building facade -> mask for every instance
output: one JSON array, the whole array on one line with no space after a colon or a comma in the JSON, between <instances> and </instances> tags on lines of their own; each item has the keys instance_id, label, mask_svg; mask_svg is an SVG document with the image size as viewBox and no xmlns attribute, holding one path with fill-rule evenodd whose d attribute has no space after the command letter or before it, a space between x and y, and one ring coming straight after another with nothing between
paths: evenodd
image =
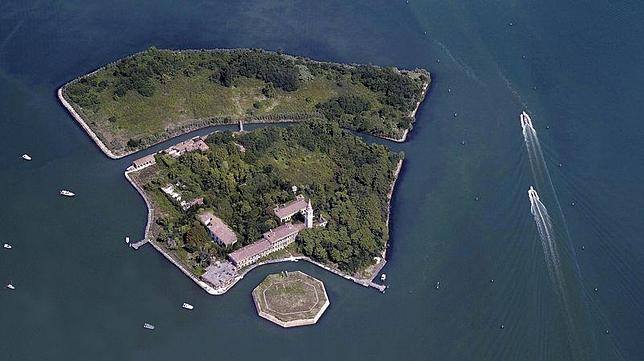
<instances>
[{"instance_id":1,"label":"building facade","mask_svg":"<svg viewBox=\"0 0 644 361\"><path fill-rule=\"evenodd\" d=\"M232 263L239 268L245 267L274 252L283 249L295 241L297 234L306 226L301 223L293 224L288 222L263 234L263 238L257 241L231 253L228 256Z\"/></svg>"}]
</instances>

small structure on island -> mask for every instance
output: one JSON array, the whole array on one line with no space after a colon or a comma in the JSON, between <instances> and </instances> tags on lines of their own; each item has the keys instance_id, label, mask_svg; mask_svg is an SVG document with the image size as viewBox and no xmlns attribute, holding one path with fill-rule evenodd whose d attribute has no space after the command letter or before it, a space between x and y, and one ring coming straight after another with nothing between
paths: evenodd
<instances>
[{"instance_id":1,"label":"small structure on island","mask_svg":"<svg viewBox=\"0 0 644 361\"><path fill-rule=\"evenodd\" d=\"M303 195L299 194L295 199L296 200L283 204L281 204L273 208L273 212L278 219L279 217L280 223L290 222L294 215L299 213L303 215L306 219L306 223L308 224L308 218L311 217L311 225L313 222L313 207L311 207L311 199L307 202Z\"/></svg>"},{"instance_id":2,"label":"small structure on island","mask_svg":"<svg viewBox=\"0 0 644 361\"><path fill-rule=\"evenodd\" d=\"M237 242L237 237L233 230L220 219L211 212L207 211L198 215L199 221L207 228L209 236L216 242L223 246L230 246Z\"/></svg>"},{"instance_id":3,"label":"small structure on island","mask_svg":"<svg viewBox=\"0 0 644 361\"><path fill-rule=\"evenodd\" d=\"M208 150L209 148L205 141L203 141L207 138L198 136L176 144L166 149L165 152L171 156L177 158L182 155L189 152L199 151L204 152Z\"/></svg>"},{"instance_id":4,"label":"small structure on island","mask_svg":"<svg viewBox=\"0 0 644 361\"><path fill-rule=\"evenodd\" d=\"M315 324L328 307L330 303L323 283L319 280L300 271L294 272L283 272L279 274L270 274L253 290L252 295L258 314L262 317L285 328Z\"/></svg>"},{"instance_id":5,"label":"small structure on island","mask_svg":"<svg viewBox=\"0 0 644 361\"><path fill-rule=\"evenodd\" d=\"M130 170L135 170L133 169L139 170L155 164L156 164L155 158L155 154L151 154L134 160L131 165Z\"/></svg>"}]
</instances>

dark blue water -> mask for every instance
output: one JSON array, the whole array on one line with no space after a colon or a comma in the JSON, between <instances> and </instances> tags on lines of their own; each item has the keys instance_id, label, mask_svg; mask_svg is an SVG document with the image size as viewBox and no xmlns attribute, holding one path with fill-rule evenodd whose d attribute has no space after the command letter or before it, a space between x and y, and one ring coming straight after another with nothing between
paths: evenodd
<instances>
[{"instance_id":1,"label":"dark blue water","mask_svg":"<svg viewBox=\"0 0 644 361\"><path fill-rule=\"evenodd\" d=\"M0 242L10 241L15 249L0 252L0 281L12 281L17 291L0 290L0 360L248 360L262 358L272 360L569 360L573 359L640 360L644 351L644 250L642 217L644 162L641 121L644 45L644 5L633 1L589 1L565 4L553 1L338 1L22 1L4 0L0 6ZM263 47L326 60L428 68L435 80L408 143L391 146L408 156L393 202L391 260L386 269L391 287L384 296L305 264L274 265L255 270L223 297L208 296L149 247L135 253L124 246L123 236L141 237L145 220L144 204L121 174L131 159L115 161L105 158L56 101L55 90L60 85L103 64L152 45L165 48ZM526 108L533 117L563 212L558 212L552 193L543 198L558 227L568 226L569 240L560 232L560 240L573 246L561 261L572 274L566 281L573 317L570 322L548 271L526 193L533 181L517 115ZM256 316L249 292L266 274L284 269L300 269L325 281L332 305L317 326L284 331ZM62 200L57 193L62 187L73 189L79 197ZM185 300L196 306L191 314L178 308ZM140 326L149 321L158 327L152 334ZM35 158L27 164L18 157L26 151Z\"/></svg>"}]
</instances>

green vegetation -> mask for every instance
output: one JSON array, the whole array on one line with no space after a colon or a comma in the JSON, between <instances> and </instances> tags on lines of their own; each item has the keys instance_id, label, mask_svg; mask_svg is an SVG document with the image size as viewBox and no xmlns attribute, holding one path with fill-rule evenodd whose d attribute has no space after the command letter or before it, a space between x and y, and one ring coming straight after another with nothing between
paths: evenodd
<instances>
[{"instance_id":1,"label":"green vegetation","mask_svg":"<svg viewBox=\"0 0 644 361\"><path fill-rule=\"evenodd\" d=\"M429 82L429 73L423 70L405 71L368 65L345 65L316 62L309 59L257 50L175 51L152 48L112 64L68 84L64 88L64 95L109 149L119 156L145 147L191 129L213 124L234 123L239 119L274 122L283 119L305 120L320 118L340 124L344 128L365 132L378 136L398 138L410 127L413 119L409 116L421 99L423 83Z\"/></svg>"},{"instance_id":2,"label":"green vegetation","mask_svg":"<svg viewBox=\"0 0 644 361\"><path fill-rule=\"evenodd\" d=\"M205 207L210 209L238 234L237 247L256 241L266 231L279 225L271 210L273 206L293 199L292 186L297 186L298 192L310 197L315 210L329 221L327 227L310 229L301 232L297 241L299 251L319 261L333 264L345 271L355 272L373 263L373 258L380 255L388 238L388 230L386 226L387 198L397 164L403 155L390 152L385 146L366 143L334 123L322 121L311 121L288 127L270 127L239 135L228 132L211 134L207 139L210 149L206 152L187 153L176 159L166 155L157 155L157 171L144 185L158 211L158 239L196 272L208 265L211 256L224 256L231 249L222 249L213 243L195 217L198 210L183 211L165 197L159 188L172 182L186 200L204 196Z\"/></svg>"},{"instance_id":3,"label":"green vegetation","mask_svg":"<svg viewBox=\"0 0 644 361\"><path fill-rule=\"evenodd\" d=\"M269 315L282 322L286 322L298 320L313 319L325 309L325 305L328 301L322 282L310 276L298 271L285 273L268 275L253 291L253 297L258 311L262 317Z\"/></svg>"}]
</instances>

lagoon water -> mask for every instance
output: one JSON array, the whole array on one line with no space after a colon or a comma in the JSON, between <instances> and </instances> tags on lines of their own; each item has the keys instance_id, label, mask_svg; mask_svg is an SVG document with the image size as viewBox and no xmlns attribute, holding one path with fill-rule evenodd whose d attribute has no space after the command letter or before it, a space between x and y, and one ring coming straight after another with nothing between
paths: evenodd
<instances>
[{"instance_id":1,"label":"lagoon water","mask_svg":"<svg viewBox=\"0 0 644 361\"><path fill-rule=\"evenodd\" d=\"M0 280L14 283L16 290L0 289L0 361L36 360L328 360L639 360L644 352L644 227L642 223L644 162L642 112L644 5L633 1L566 3L558 1L330 1L11 1L0 2L0 242L12 242L13 250L0 252ZM282 264L256 269L223 297L208 296L149 246L133 253L123 242L123 236L141 237L146 216L143 202L121 174L131 159L108 160L57 102L54 91L62 84L101 65L153 45L166 48L262 47L325 60L427 68L435 75L430 95L419 111L417 124L407 144L391 144L408 157L393 200L390 261L385 269L390 287L385 294L361 287L304 263ZM256 316L249 291L269 272L300 269L325 281L332 305L316 327L283 330ZM551 189L538 189L558 231L565 290L553 283L526 193L534 181L518 117L523 109L531 114L561 207L560 213ZM62 199L57 193L62 187L76 191L76 199ZM182 301L196 305L192 313L179 309ZM144 321L157 325L154 333L141 328ZM27 163L18 157L27 151L35 160Z\"/></svg>"}]
</instances>

